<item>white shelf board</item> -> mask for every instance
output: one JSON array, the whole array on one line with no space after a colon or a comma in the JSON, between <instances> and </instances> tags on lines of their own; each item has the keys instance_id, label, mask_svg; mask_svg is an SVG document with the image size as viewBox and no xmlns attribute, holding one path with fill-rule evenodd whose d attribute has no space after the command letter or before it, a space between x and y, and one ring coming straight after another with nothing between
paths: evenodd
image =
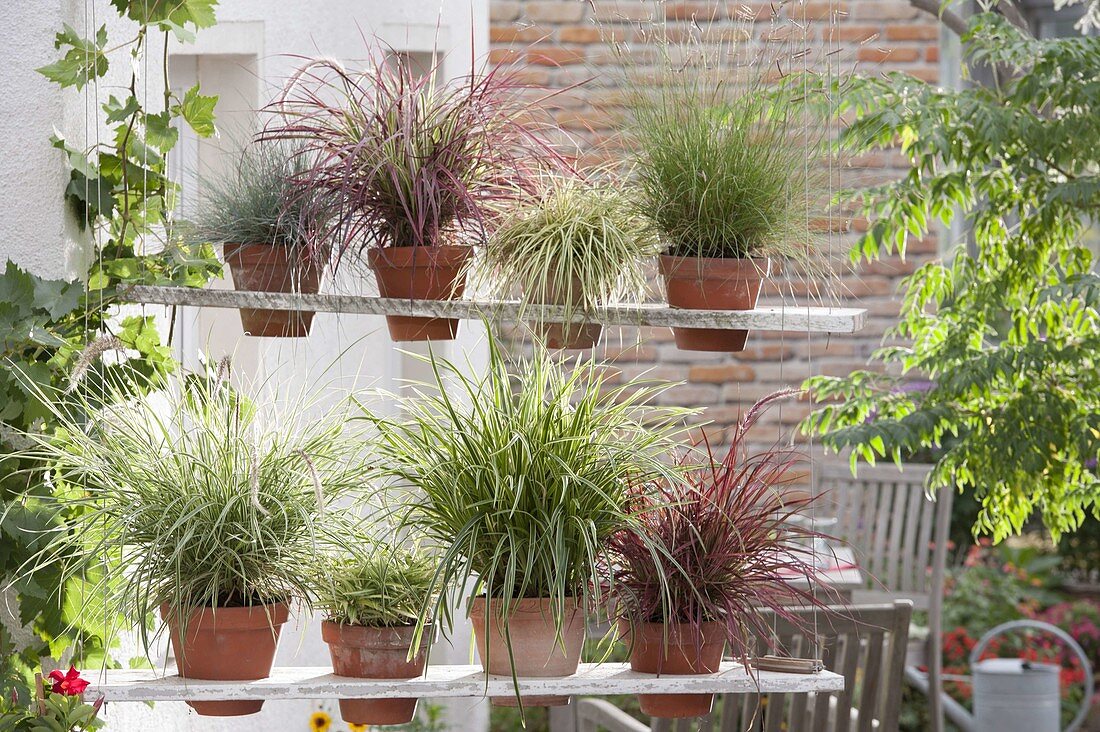
<instances>
[{"instance_id":1,"label":"white shelf board","mask_svg":"<svg viewBox=\"0 0 1100 732\"><path fill-rule=\"evenodd\" d=\"M153 670L85 670L82 677L93 681L86 694L87 698L103 697L111 702L135 702L177 700L271 700L345 698L378 698L510 696L514 694L513 680L506 676L486 676L478 666L431 665L424 676L407 680L368 680L336 676L326 667L276 667L269 678L256 681L211 681L180 678L175 675L160 676ZM607 695L645 693L786 693L842 691L844 677L828 671L811 674L797 674L757 671L752 678L740 663L724 662L719 673L699 676L652 675L633 672L623 663L582 664L575 675L564 677L519 679L520 693L534 695Z\"/></svg>"},{"instance_id":2,"label":"white shelf board","mask_svg":"<svg viewBox=\"0 0 1100 732\"><path fill-rule=\"evenodd\" d=\"M411 300L349 295L280 293L151 286L131 286L120 291L122 301L137 303L222 308L264 308L350 314L373 314L470 319L540 320L544 322L561 322L565 320L565 309L560 306L524 304L517 301L461 299L457 300ZM621 304L602 307L589 312L573 311L570 322L597 322L611 326L673 326L691 328L718 328L840 333L852 333L862 329L867 310L858 308L800 306L762 307L745 311L675 309L663 304Z\"/></svg>"}]
</instances>

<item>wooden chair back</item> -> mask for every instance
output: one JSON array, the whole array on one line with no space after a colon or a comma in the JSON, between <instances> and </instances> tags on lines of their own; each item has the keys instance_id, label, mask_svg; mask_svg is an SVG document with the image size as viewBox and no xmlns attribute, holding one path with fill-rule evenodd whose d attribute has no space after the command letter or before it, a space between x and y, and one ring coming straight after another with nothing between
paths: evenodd
<instances>
[{"instance_id":1,"label":"wooden chair back","mask_svg":"<svg viewBox=\"0 0 1100 732\"><path fill-rule=\"evenodd\" d=\"M897 730L912 605L911 601L899 600L891 604L868 606L838 606L827 612L804 609L798 611L803 625L809 628L811 635L804 634L789 621L776 617L772 622L775 634L782 646L796 657L821 657L827 669L845 676L845 689L835 694L768 694L761 699L750 695L725 698L721 711L720 731L725 732L861 732Z\"/></svg>"},{"instance_id":2,"label":"wooden chair back","mask_svg":"<svg viewBox=\"0 0 1100 732\"><path fill-rule=\"evenodd\" d=\"M918 609L927 610L929 615L929 641L923 645L923 663L928 669L928 700L933 732L942 732L944 725L942 693L942 608L954 490L940 490L933 501L928 498L925 487L932 466L908 463L902 471L891 463L872 466L860 465L854 478L848 464L837 461L820 464L817 483L819 491L828 493L825 502L834 504L838 521L832 533L845 541L853 548L856 558L867 574L868 590L852 593L855 602L874 602L895 598L911 598Z\"/></svg>"},{"instance_id":3,"label":"wooden chair back","mask_svg":"<svg viewBox=\"0 0 1100 732\"><path fill-rule=\"evenodd\" d=\"M859 467L857 477L853 477L847 464L833 463L821 464L817 481L819 492L826 493L825 502L835 505L837 521L836 529L828 530L853 547L859 563L866 573L871 587L880 588L899 596L929 595L937 572L946 563L946 542L953 496L952 491L941 491L934 501L929 500L925 488L931 466L907 464L902 472L894 464Z\"/></svg>"},{"instance_id":4,"label":"wooden chair back","mask_svg":"<svg viewBox=\"0 0 1100 732\"><path fill-rule=\"evenodd\" d=\"M845 690L834 694L788 693L727 695L719 698L714 712L705 718L680 720L654 719L649 729L653 732L878 732L897 731L912 604L908 599L887 604L868 606L838 606L825 610L805 608L791 610L801 618L800 625L808 629L808 636L788 620L773 616L768 622L781 646L796 657L821 657L827 669L845 676ZM578 701L579 730L609 729L613 732L640 732L648 728L601 699L583 699Z\"/></svg>"}]
</instances>

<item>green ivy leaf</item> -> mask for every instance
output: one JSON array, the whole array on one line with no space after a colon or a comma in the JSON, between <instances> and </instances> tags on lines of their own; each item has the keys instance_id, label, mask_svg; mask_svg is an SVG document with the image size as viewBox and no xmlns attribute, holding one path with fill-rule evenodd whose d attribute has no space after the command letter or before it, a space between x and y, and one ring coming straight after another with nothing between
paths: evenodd
<instances>
[{"instance_id":1,"label":"green ivy leaf","mask_svg":"<svg viewBox=\"0 0 1100 732\"><path fill-rule=\"evenodd\" d=\"M196 37L195 34L184 27L170 20L161 23L161 27L170 31L179 43L193 43Z\"/></svg>"},{"instance_id":2,"label":"green ivy leaf","mask_svg":"<svg viewBox=\"0 0 1100 732\"><path fill-rule=\"evenodd\" d=\"M61 135L55 131L55 133L50 139L51 145L65 153L68 162L71 167L89 178L94 178L100 174L96 167L89 159L85 153L69 145Z\"/></svg>"},{"instance_id":3,"label":"green ivy leaf","mask_svg":"<svg viewBox=\"0 0 1100 732\"><path fill-rule=\"evenodd\" d=\"M128 120L133 115L141 110L141 106L138 100L132 95L126 98L125 102L120 102L116 97L112 95L102 108L106 114L106 121L110 124L116 123Z\"/></svg>"},{"instance_id":4,"label":"green ivy leaf","mask_svg":"<svg viewBox=\"0 0 1100 732\"><path fill-rule=\"evenodd\" d=\"M110 278L102 269L98 269L90 273L87 284L89 291L95 292L107 288L110 283Z\"/></svg>"},{"instance_id":5,"label":"green ivy leaf","mask_svg":"<svg viewBox=\"0 0 1100 732\"><path fill-rule=\"evenodd\" d=\"M178 140L179 132L172 124L172 115L168 111L157 114L146 114L144 118L146 137L146 143L154 147L162 153L166 153L173 148Z\"/></svg>"},{"instance_id":6,"label":"green ivy leaf","mask_svg":"<svg viewBox=\"0 0 1100 732\"><path fill-rule=\"evenodd\" d=\"M80 305L83 294L83 288L80 283L61 280L36 279L33 283L34 287L34 297L36 308L44 311L52 320L57 320L77 309Z\"/></svg>"},{"instance_id":7,"label":"green ivy leaf","mask_svg":"<svg viewBox=\"0 0 1100 732\"><path fill-rule=\"evenodd\" d=\"M113 184L104 177L88 178L81 172L75 169L70 172L70 180L64 192L67 199L76 205L78 219L83 227L100 215L109 216L117 207L118 203L112 192Z\"/></svg>"},{"instance_id":8,"label":"green ivy leaf","mask_svg":"<svg viewBox=\"0 0 1100 732\"><path fill-rule=\"evenodd\" d=\"M111 0L113 6L121 13L141 24L148 25L156 24L163 30L168 31L191 24L197 29L213 26L216 22L215 9L219 0L172 0L172 2L149 2L145 0Z\"/></svg>"},{"instance_id":9,"label":"green ivy leaf","mask_svg":"<svg viewBox=\"0 0 1100 732\"><path fill-rule=\"evenodd\" d=\"M97 32L94 40L80 37L72 27L66 24L62 32L56 34L54 45L57 50L68 47L63 57L57 61L37 69L38 73L64 88L73 87L80 90L94 78L99 78L105 75L109 67L108 59L104 51L107 41L106 25L102 26Z\"/></svg>"},{"instance_id":10,"label":"green ivy leaf","mask_svg":"<svg viewBox=\"0 0 1100 732\"><path fill-rule=\"evenodd\" d=\"M28 273L19 268L15 263L8 260L4 274L0 278L0 302L29 313L34 303L34 278Z\"/></svg>"},{"instance_id":11,"label":"green ivy leaf","mask_svg":"<svg viewBox=\"0 0 1100 732\"><path fill-rule=\"evenodd\" d=\"M179 107L179 112L197 134L203 137L209 137L215 134L216 130L214 112L218 97L200 94L199 86L197 85L187 90L182 103Z\"/></svg>"}]
</instances>

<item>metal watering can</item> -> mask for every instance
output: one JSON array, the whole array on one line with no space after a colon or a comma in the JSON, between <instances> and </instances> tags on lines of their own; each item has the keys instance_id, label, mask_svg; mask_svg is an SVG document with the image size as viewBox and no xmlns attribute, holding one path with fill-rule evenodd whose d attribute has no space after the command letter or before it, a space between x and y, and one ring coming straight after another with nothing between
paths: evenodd
<instances>
[{"instance_id":1,"label":"metal watering can","mask_svg":"<svg viewBox=\"0 0 1100 732\"><path fill-rule=\"evenodd\" d=\"M1051 624L1032 620L1019 620L1001 624L986 633L973 648L969 658L972 674L974 715L972 729L976 732L1057 732L1061 725L1060 703L1061 699L1060 678L1061 666L1010 658L978 660L982 653L994 638L1008 631L1023 628L1037 629L1058 637L1081 659L1085 674L1084 687L1086 691L1080 710L1065 730L1070 732L1079 728L1088 713L1093 689L1093 672L1086 653L1071 636Z\"/></svg>"}]
</instances>

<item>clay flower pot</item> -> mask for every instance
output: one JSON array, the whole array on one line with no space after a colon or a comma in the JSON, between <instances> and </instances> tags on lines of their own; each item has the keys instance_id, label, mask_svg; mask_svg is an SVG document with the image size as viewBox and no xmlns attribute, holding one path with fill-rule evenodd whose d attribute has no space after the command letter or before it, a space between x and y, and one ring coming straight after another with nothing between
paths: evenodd
<instances>
[{"instance_id":1,"label":"clay flower pot","mask_svg":"<svg viewBox=\"0 0 1100 732\"><path fill-rule=\"evenodd\" d=\"M620 632L630 648L630 668L637 672L667 675L698 675L715 673L719 671L725 645L725 634L722 624L717 622L705 622L698 629L685 624L674 624L667 626L661 623L621 624ZM641 711L650 716L662 718L683 718L701 716L711 712L714 694L638 694Z\"/></svg>"},{"instance_id":2,"label":"clay flower pot","mask_svg":"<svg viewBox=\"0 0 1100 732\"><path fill-rule=\"evenodd\" d=\"M314 258L297 258L295 248L263 244L224 244L224 255L231 272L235 288L239 291L316 294L319 290L323 264ZM260 337L307 337L315 312L307 310L281 310L241 308L239 312L243 328L247 334Z\"/></svg>"},{"instance_id":3,"label":"clay flower pot","mask_svg":"<svg viewBox=\"0 0 1100 732\"><path fill-rule=\"evenodd\" d=\"M483 596L472 599L469 614L480 659L488 674L512 677L513 673L504 626L506 621L511 641L511 656L514 660L516 677L548 677L567 676L576 673L586 633L586 624L583 610L579 604L566 611L562 624L562 642L558 641L550 600L542 598L528 598L511 601L512 614L506 619L501 617L501 600L495 597L488 604ZM568 697L556 696L524 696L523 706L558 706L568 704ZM493 697L492 703L502 706L519 706L516 697ZM488 612L488 626L486 630L486 616Z\"/></svg>"},{"instance_id":4,"label":"clay flower pot","mask_svg":"<svg viewBox=\"0 0 1100 732\"><path fill-rule=\"evenodd\" d=\"M760 259L752 258L738 259L683 257L662 255L659 261L660 271L666 285L668 303L672 308L715 310L750 310L755 309L763 278L770 276L771 260L766 258ZM683 350L733 352L745 350L748 330L691 328L679 328L673 327L676 346Z\"/></svg>"},{"instance_id":5,"label":"clay flower pot","mask_svg":"<svg viewBox=\"0 0 1100 732\"><path fill-rule=\"evenodd\" d=\"M207 680L255 680L267 678L272 668L281 627L288 619L288 607L283 603L247 607L197 608L190 610L185 624L186 643L181 636L177 614L162 606L161 613L169 628L171 642L180 677ZM188 705L204 716L235 716L251 714L260 711L263 700L243 700L239 701L187 701Z\"/></svg>"},{"instance_id":6,"label":"clay flower pot","mask_svg":"<svg viewBox=\"0 0 1100 732\"><path fill-rule=\"evenodd\" d=\"M415 626L389 627L367 627L325 621L322 625L322 638L328 644L334 672L338 676L374 679L411 679L423 674L426 665L427 651L431 641L430 629L425 630L419 650L411 661L407 660L414 636ZM392 725L408 723L415 717L417 698L400 698L396 699L339 699L342 720L356 725Z\"/></svg>"},{"instance_id":7,"label":"clay flower pot","mask_svg":"<svg viewBox=\"0 0 1100 732\"><path fill-rule=\"evenodd\" d=\"M465 291L466 265L472 253L472 247L462 246L415 247L397 247L373 248L368 251L368 263L374 272L381 297L399 299L439 300L460 299ZM457 335L458 319L386 315L391 340L398 341L451 340Z\"/></svg>"},{"instance_id":8,"label":"clay flower pot","mask_svg":"<svg viewBox=\"0 0 1100 732\"><path fill-rule=\"evenodd\" d=\"M602 333L602 325L598 323L547 323L542 326L543 336L546 346L551 349L587 349L595 347ZM563 305L570 303L574 304L573 311L581 309L575 305L581 300L581 287L579 279L573 276L568 289L552 278L547 283L547 296L543 297L533 296L532 301L540 304Z\"/></svg>"}]
</instances>

